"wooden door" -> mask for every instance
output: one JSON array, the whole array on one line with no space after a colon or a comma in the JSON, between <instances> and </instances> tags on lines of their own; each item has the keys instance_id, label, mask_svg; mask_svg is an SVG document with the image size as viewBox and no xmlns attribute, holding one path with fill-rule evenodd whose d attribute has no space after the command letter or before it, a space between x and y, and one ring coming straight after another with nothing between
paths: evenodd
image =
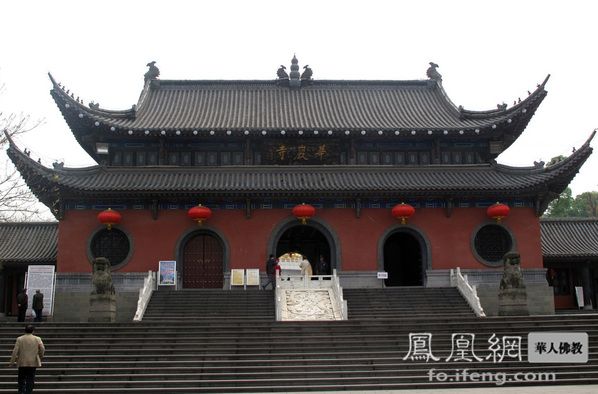
<instances>
[{"instance_id":1,"label":"wooden door","mask_svg":"<svg viewBox=\"0 0 598 394\"><path fill-rule=\"evenodd\" d=\"M183 288L223 288L223 253L222 246L214 236L207 234L200 234L190 239L185 245L183 253Z\"/></svg>"}]
</instances>

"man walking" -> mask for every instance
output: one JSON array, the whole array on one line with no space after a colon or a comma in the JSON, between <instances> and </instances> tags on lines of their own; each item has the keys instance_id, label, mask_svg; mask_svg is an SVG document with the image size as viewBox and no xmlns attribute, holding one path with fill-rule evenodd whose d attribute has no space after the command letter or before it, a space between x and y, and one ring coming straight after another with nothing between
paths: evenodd
<instances>
[{"instance_id":1,"label":"man walking","mask_svg":"<svg viewBox=\"0 0 598 394\"><path fill-rule=\"evenodd\" d=\"M32 304L32 309L34 310L35 314L34 322L42 322L43 298L44 296L42 292L38 289L33 297Z\"/></svg>"},{"instance_id":2,"label":"man walking","mask_svg":"<svg viewBox=\"0 0 598 394\"><path fill-rule=\"evenodd\" d=\"M266 264L266 272L268 276L268 281L262 286L264 290L268 285L272 283L272 288L275 289L276 287L276 271L275 266L276 268L277 263L274 257L275 256L271 254Z\"/></svg>"},{"instance_id":3,"label":"man walking","mask_svg":"<svg viewBox=\"0 0 598 394\"><path fill-rule=\"evenodd\" d=\"M16 340L9 366L12 367L16 359L18 370L18 394L29 394L33 391L36 368L41 366L41 358L44 356L45 348L40 337L33 335L35 327L32 325L27 325L25 329L25 335L19 336Z\"/></svg>"}]
</instances>

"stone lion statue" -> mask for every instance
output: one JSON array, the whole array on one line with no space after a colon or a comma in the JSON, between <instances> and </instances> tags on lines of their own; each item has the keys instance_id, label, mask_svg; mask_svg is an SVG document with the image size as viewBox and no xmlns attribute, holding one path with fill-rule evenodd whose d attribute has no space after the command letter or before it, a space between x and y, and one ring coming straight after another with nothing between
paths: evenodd
<instances>
[{"instance_id":1,"label":"stone lion statue","mask_svg":"<svg viewBox=\"0 0 598 394\"><path fill-rule=\"evenodd\" d=\"M92 264L93 266L92 280L91 278L92 289L91 294L93 295L98 294L102 294L111 295L115 294L115 289L112 280L110 272L110 263L108 259L103 257L99 257L94 259Z\"/></svg>"},{"instance_id":2,"label":"stone lion statue","mask_svg":"<svg viewBox=\"0 0 598 394\"><path fill-rule=\"evenodd\" d=\"M520 263L520 254L516 252L510 252L505 254L503 258L504 272L503 277L500 283L500 290L517 289L525 289L525 285L523 281L523 274Z\"/></svg>"}]
</instances>

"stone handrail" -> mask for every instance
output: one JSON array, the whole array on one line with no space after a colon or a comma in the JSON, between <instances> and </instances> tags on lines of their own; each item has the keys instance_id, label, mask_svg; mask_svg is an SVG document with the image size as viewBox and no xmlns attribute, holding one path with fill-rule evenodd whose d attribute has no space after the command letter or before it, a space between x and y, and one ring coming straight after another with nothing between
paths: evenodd
<instances>
[{"instance_id":1,"label":"stone handrail","mask_svg":"<svg viewBox=\"0 0 598 394\"><path fill-rule=\"evenodd\" d=\"M485 317L486 315L480 302L479 298L477 294L477 289L475 285L470 285L468 281L467 275L462 275L461 272L460 267L457 267L456 270L450 269L450 281L452 287L457 287L460 292L469 304L478 317Z\"/></svg>"},{"instance_id":2,"label":"stone handrail","mask_svg":"<svg viewBox=\"0 0 598 394\"><path fill-rule=\"evenodd\" d=\"M155 288L156 283L156 279L155 274L150 270L147 276L144 280L143 288L139 290L139 297L137 305L137 309L135 315L133 319L134 322L138 322L142 320L144 314L152 294Z\"/></svg>"},{"instance_id":3,"label":"stone handrail","mask_svg":"<svg viewBox=\"0 0 598 394\"><path fill-rule=\"evenodd\" d=\"M335 297L338 303L338 307L341 315L342 320L348 320L348 314L347 301L343 297L343 291L340 285L340 280L336 273L336 269L333 269L333 273L332 277L333 283L333 292L335 293Z\"/></svg>"}]
</instances>

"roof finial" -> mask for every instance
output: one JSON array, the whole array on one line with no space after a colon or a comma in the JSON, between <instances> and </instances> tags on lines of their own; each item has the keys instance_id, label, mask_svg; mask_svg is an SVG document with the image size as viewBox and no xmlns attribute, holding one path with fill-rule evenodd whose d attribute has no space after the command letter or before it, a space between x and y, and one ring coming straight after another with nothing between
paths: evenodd
<instances>
[{"instance_id":1,"label":"roof finial","mask_svg":"<svg viewBox=\"0 0 598 394\"><path fill-rule=\"evenodd\" d=\"M292 60L291 71L289 75L289 86L297 88L301 86L300 74L299 71L298 60L294 54L294 56Z\"/></svg>"}]
</instances>

